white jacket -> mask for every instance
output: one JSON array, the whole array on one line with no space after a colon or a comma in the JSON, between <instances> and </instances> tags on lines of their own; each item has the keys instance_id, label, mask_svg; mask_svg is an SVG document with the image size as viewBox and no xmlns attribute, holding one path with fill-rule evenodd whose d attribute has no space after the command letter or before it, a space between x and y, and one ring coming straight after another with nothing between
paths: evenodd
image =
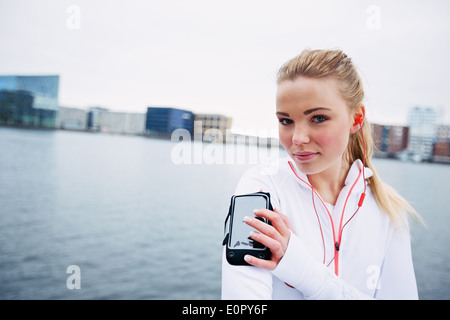
<instances>
[{"instance_id":1,"label":"white jacket","mask_svg":"<svg viewBox=\"0 0 450 320\"><path fill-rule=\"evenodd\" d=\"M238 183L235 194L253 193L262 190L270 193L273 207L288 217L296 233L291 235L286 252L275 270L271 271L251 266L231 266L223 255L222 268L222 299L413 299L418 299L418 294L412 260L409 230L407 226L395 228L387 214L380 209L368 185L363 205L354 216L364 186L361 173L362 162L358 160L353 163L346 179L345 186L341 191L334 207L326 203L332 218L332 222L319 195L315 195L314 199L317 215L312 202L312 189L309 185L307 176L299 171L290 158L284 158L269 167L257 166L246 172ZM338 256L339 269L337 277L335 273L335 240L333 236L333 224L335 229L335 238L338 236L342 211L344 215L342 222L343 230ZM369 168L365 168L365 177L370 178L373 173Z\"/></svg>"}]
</instances>

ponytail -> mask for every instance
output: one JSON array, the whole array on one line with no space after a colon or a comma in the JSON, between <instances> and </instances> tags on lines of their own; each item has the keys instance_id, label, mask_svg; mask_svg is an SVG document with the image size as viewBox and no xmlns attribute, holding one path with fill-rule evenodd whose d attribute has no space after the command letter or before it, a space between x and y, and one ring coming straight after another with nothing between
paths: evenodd
<instances>
[{"instance_id":1,"label":"ponytail","mask_svg":"<svg viewBox=\"0 0 450 320\"><path fill-rule=\"evenodd\" d=\"M410 216L416 221L422 221L421 218L414 208L402 197L398 193L395 189L382 181L372 162L372 157L374 150L374 145L371 127L366 118L363 124L361 130L351 135L347 149L347 156L349 163L352 163L359 158L362 162L365 154L365 165L374 173L371 177L367 179L372 192L373 193L378 204L389 216L391 220L396 226L407 225L407 217ZM362 134L364 135L364 142ZM364 153L364 147L366 148Z\"/></svg>"}]
</instances>

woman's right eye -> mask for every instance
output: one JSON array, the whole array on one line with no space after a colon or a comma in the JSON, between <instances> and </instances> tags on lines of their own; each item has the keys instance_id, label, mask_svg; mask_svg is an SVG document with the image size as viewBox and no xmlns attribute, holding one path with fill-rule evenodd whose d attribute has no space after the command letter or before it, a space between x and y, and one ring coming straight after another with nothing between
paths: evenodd
<instances>
[{"instance_id":1,"label":"woman's right eye","mask_svg":"<svg viewBox=\"0 0 450 320\"><path fill-rule=\"evenodd\" d=\"M291 120L286 118L283 118L279 119L280 124L285 125L291 124L294 122Z\"/></svg>"}]
</instances>

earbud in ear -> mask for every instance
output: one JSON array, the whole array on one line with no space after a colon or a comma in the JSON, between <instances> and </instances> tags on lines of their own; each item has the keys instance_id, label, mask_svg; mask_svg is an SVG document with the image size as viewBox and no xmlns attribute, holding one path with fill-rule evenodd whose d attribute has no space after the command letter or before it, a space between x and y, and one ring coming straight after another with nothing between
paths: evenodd
<instances>
[{"instance_id":1,"label":"earbud in ear","mask_svg":"<svg viewBox=\"0 0 450 320\"><path fill-rule=\"evenodd\" d=\"M359 116L359 117L355 119L355 121L354 125L358 125L358 124L362 126L364 120L364 116Z\"/></svg>"}]
</instances>

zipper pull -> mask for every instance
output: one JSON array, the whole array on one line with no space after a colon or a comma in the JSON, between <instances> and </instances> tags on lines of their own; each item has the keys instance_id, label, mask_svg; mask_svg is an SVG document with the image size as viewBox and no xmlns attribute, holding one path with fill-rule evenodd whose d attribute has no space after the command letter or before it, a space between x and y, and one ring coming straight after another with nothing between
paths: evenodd
<instances>
[{"instance_id":1,"label":"zipper pull","mask_svg":"<svg viewBox=\"0 0 450 320\"><path fill-rule=\"evenodd\" d=\"M340 247L339 248L339 244L337 241L335 244L335 250L338 251L339 251Z\"/></svg>"}]
</instances>

